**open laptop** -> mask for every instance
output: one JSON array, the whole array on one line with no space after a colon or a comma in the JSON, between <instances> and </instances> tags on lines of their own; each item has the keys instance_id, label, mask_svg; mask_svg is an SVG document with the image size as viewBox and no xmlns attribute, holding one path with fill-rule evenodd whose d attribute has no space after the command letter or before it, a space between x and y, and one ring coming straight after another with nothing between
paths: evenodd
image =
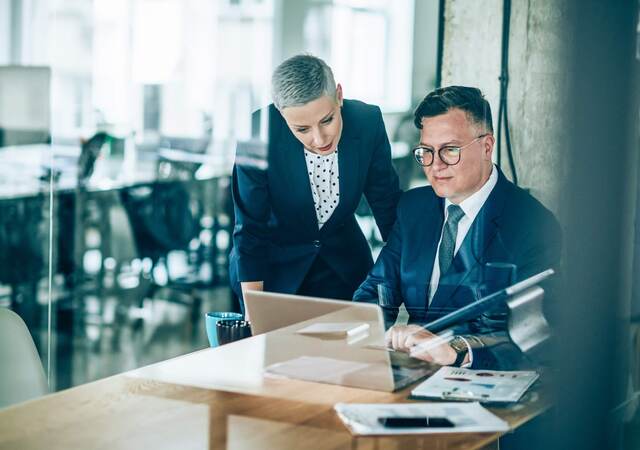
<instances>
[{"instance_id":1,"label":"open laptop","mask_svg":"<svg viewBox=\"0 0 640 450\"><path fill-rule=\"evenodd\" d=\"M318 298L268 292L248 291L244 296L246 310L251 320L253 336L265 333L265 371L269 374L312 381L391 392L402 388L436 371L438 366L414 359L403 353L387 351L384 346L384 335L385 331L382 311L378 305L365 303ZM357 325L367 324L366 330L351 336L319 335L308 335L303 332L310 327L334 325L345 323Z\"/></svg>"},{"instance_id":2,"label":"open laptop","mask_svg":"<svg viewBox=\"0 0 640 450\"><path fill-rule=\"evenodd\" d=\"M371 304L304 296L257 291L248 291L244 296L246 311L251 320L252 331L253 335L261 334L331 313L349 308L356 308L371 312L367 315L375 317L378 307Z\"/></svg>"}]
</instances>

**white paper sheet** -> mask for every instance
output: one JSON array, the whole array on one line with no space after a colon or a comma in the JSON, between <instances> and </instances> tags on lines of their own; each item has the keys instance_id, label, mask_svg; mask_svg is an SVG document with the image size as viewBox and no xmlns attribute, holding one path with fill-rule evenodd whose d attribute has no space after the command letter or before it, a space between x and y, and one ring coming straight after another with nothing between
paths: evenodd
<instances>
[{"instance_id":1,"label":"white paper sheet","mask_svg":"<svg viewBox=\"0 0 640 450\"><path fill-rule=\"evenodd\" d=\"M416 403L394 404L352 404L338 403L334 407L338 415L354 435L387 435L410 434L435 434L473 432L505 432L509 430L509 425L476 402L470 403L444 402L442 403ZM386 428L378 420L383 417L446 417L456 426L447 428Z\"/></svg>"},{"instance_id":2,"label":"white paper sheet","mask_svg":"<svg viewBox=\"0 0 640 450\"><path fill-rule=\"evenodd\" d=\"M433 399L454 400L474 400L484 402L517 402L527 389L538 379L539 375L533 371L504 371L476 370L452 367L443 367L411 391L413 396Z\"/></svg>"}]
</instances>

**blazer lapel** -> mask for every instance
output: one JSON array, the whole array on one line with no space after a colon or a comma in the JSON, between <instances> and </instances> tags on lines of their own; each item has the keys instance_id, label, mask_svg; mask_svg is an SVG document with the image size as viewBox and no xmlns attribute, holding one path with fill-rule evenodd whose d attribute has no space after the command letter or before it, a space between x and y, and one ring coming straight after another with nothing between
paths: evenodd
<instances>
[{"instance_id":1,"label":"blazer lapel","mask_svg":"<svg viewBox=\"0 0 640 450\"><path fill-rule=\"evenodd\" d=\"M281 139L278 139L276 146L272 151L275 152L271 159L278 167L272 172L289 186L288 193L290 197L290 204L295 205L301 205L301 210L297 210L291 211L291 214L298 218L302 223L303 230L318 230L316 213L302 144L293 136L287 128L281 131ZM286 127L285 123L281 126Z\"/></svg>"},{"instance_id":2,"label":"blazer lapel","mask_svg":"<svg viewBox=\"0 0 640 450\"><path fill-rule=\"evenodd\" d=\"M343 209L356 197L358 202L360 201L359 194L360 190L357 188L359 179L360 149L359 144L361 139L351 136L347 136L346 139L342 140L340 145L338 154L339 176L340 199L336 208L337 214L334 215L339 217Z\"/></svg>"},{"instance_id":3,"label":"blazer lapel","mask_svg":"<svg viewBox=\"0 0 640 450\"><path fill-rule=\"evenodd\" d=\"M415 262L408 262L418 269L419 273L416 274L416 280L419 285L422 281L427 287L427 295L435 261L435 257L444 220L444 199L438 198L436 202L433 202L430 208L424 212L424 216L419 218L418 224L420 230L412 235L420 236L419 240L412 246L414 253L418 255ZM426 228L425 224L433 224Z\"/></svg>"}]
</instances>

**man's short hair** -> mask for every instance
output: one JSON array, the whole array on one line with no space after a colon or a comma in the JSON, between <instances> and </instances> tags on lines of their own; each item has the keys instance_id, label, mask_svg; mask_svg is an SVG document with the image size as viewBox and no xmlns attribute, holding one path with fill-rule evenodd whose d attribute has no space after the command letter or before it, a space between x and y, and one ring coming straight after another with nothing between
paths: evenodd
<instances>
[{"instance_id":1,"label":"man's short hair","mask_svg":"<svg viewBox=\"0 0 640 450\"><path fill-rule=\"evenodd\" d=\"M492 118L490 105L479 89L471 87L459 86L447 86L449 87L438 88L427 95L417 107L414 113L414 123L418 129L422 129L422 119L426 117L433 117L444 114L452 109L456 108L465 112L470 122L481 126L488 132L493 132Z\"/></svg>"},{"instance_id":2,"label":"man's short hair","mask_svg":"<svg viewBox=\"0 0 640 450\"><path fill-rule=\"evenodd\" d=\"M301 106L325 95L336 97L336 85L333 74L330 68L322 59L306 54L301 54L292 57L281 63L275 70L272 77L272 89L273 101L278 110L294 106Z\"/></svg>"}]
</instances>

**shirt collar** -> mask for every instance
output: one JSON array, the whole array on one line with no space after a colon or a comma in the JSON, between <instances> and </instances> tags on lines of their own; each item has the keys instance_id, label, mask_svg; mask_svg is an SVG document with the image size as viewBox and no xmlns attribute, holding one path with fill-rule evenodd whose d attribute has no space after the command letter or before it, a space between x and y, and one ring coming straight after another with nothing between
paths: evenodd
<instances>
[{"instance_id":1,"label":"shirt collar","mask_svg":"<svg viewBox=\"0 0 640 450\"><path fill-rule=\"evenodd\" d=\"M473 194L458 204L465 214L471 221L473 221L488 198L498 181L498 171L492 164L492 170L489 178L481 188ZM445 199L445 212L448 208L452 203L449 199ZM446 212L445 214L445 221L446 219Z\"/></svg>"}]
</instances>

